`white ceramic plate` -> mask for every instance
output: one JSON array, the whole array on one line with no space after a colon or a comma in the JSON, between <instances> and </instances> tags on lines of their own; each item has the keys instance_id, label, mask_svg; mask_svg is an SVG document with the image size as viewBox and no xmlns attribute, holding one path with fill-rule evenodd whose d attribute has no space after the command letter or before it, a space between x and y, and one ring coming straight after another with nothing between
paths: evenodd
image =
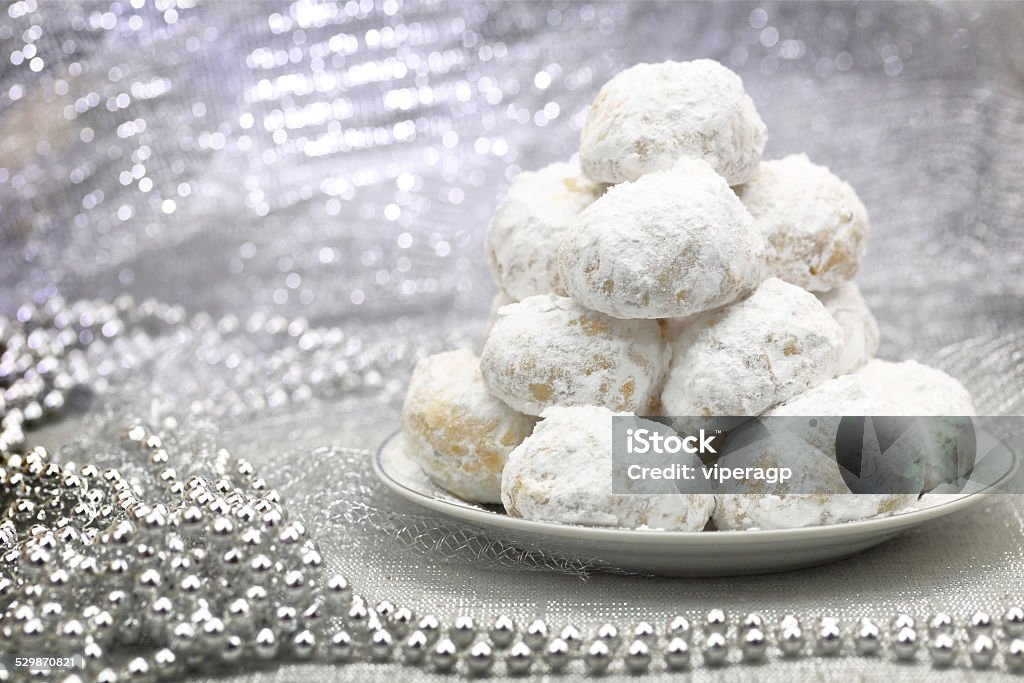
<instances>
[{"instance_id":1,"label":"white ceramic plate","mask_svg":"<svg viewBox=\"0 0 1024 683\"><path fill-rule=\"evenodd\" d=\"M462 501L435 485L405 452L400 432L385 440L374 459L374 469L384 484L400 496L425 507L487 529L498 538L529 548L539 548L562 558L578 560L596 568L669 576L720 576L778 572L837 561L884 542L913 527L970 507L993 493L993 486L978 484L965 487L965 493L924 495L916 507L890 516L828 526L778 530L680 532L614 529L531 521L508 516L497 506L482 506ZM1016 460L1008 449L991 449L985 458L986 474L983 480L999 486L1013 478Z\"/></svg>"}]
</instances>

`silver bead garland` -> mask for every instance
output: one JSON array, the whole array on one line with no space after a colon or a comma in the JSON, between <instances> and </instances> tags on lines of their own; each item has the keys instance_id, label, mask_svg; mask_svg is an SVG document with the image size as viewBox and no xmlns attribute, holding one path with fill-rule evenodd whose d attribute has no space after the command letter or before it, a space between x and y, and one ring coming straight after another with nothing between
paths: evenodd
<instances>
[{"instance_id":1,"label":"silver bead garland","mask_svg":"<svg viewBox=\"0 0 1024 683\"><path fill-rule=\"evenodd\" d=\"M919 630L915 617L901 613L884 622L865 618L848 626L827 615L809 623L808 631L793 614L773 622L760 614L730 615L722 609L672 618L662 631L642 619L625 629L611 622L599 624L588 641L572 623L555 628L538 618L521 629L508 614L480 624L469 615L457 615L449 622L382 600L372 606L340 575L326 575L318 547L299 520L291 519L280 495L246 461L218 451L215 476L187 475L190 460L174 452L165 426L128 425L120 435L123 445L139 453L151 478L142 480L89 464L55 463L44 448L26 448L26 432L63 408L68 395L81 385L103 391L110 379L91 373L86 349L124 335L170 333L181 325L198 325L216 335L239 329L239 321L187 318L180 308L122 298L115 302L65 304L57 299L19 309L16 320L0 320L0 651L31 654L58 648L81 658L85 671L69 673L65 680L125 681L172 678L214 662L234 664L245 661L398 662L444 673L525 675L539 669L554 673L578 669L597 676L609 670L636 673L685 670L693 666L692 648L705 666L716 667L806 655L837 656L851 654L844 644L848 633L857 656L915 660L921 647L934 667L950 667L965 659L975 669L988 669L1000 660L1008 671L1024 671L1024 609L1012 605L997 619L980 610L959 624L946 613L933 614ZM297 337L305 350L339 341L340 333L281 320L249 321L244 327ZM247 401L265 406L271 397L247 397ZM292 391L293 401L309 395L307 391ZM886 634L875 623L890 624Z\"/></svg>"}]
</instances>

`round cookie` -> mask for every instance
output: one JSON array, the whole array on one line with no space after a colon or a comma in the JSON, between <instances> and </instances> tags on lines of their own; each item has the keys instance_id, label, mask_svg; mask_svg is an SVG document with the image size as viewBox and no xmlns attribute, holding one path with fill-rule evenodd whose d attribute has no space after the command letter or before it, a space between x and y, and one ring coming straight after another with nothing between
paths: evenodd
<instances>
[{"instance_id":1,"label":"round cookie","mask_svg":"<svg viewBox=\"0 0 1024 683\"><path fill-rule=\"evenodd\" d=\"M864 253L869 230L867 211L851 186L837 177L826 167L814 164L803 154L795 154L779 160L762 162L755 176L736 190L740 198L753 217L767 244L768 274L812 291L828 290L854 277Z\"/></svg>"},{"instance_id":2,"label":"round cookie","mask_svg":"<svg viewBox=\"0 0 1024 683\"><path fill-rule=\"evenodd\" d=\"M897 363L875 359L866 364L856 375L867 392L875 396L884 396L900 406L903 415L942 417L928 421L932 442L925 464L924 490L929 491L937 487L959 481L974 465L976 453L971 438L973 434L970 417L977 414L969 391L958 381L942 371L911 360Z\"/></svg>"},{"instance_id":3,"label":"round cookie","mask_svg":"<svg viewBox=\"0 0 1024 683\"><path fill-rule=\"evenodd\" d=\"M839 326L813 294L773 277L766 281L749 297L723 309L703 314L687 326L672 345L673 357L661 400L665 415L703 417L757 415L803 391L831 378L841 350L842 338Z\"/></svg>"},{"instance_id":4,"label":"round cookie","mask_svg":"<svg viewBox=\"0 0 1024 683\"><path fill-rule=\"evenodd\" d=\"M680 158L702 158L731 185L743 184L755 172L762 155L766 138L766 128L738 75L713 60L700 59L689 62L666 62L655 64L638 64L619 73L604 85L590 108L580 139L580 158L583 171L597 182L614 183L634 180L647 173L668 169Z\"/></svg>"},{"instance_id":5,"label":"round cookie","mask_svg":"<svg viewBox=\"0 0 1024 683\"><path fill-rule=\"evenodd\" d=\"M815 294L841 327L843 336L843 347L836 369L836 376L854 372L874 358L879 346L879 330L876 320L867 306L856 284L848 281L827 292L822 292Z\"/></svg>"},{"instance_id":6,"label":"round cookie","mask_svg":"<svg viewBox=\"0 0 1024 683\"><path fill-rule=\"evenodd\" d=\"M509 515L532 520L605 527L659 529L681 531L698 531L704 528L714 507L715 495L708 494L612 494L612 411L605 408L587 407L555 407L546 409L533 434L511 453L502 477L502 502ZM690 466L700 466L694 455Z\"/></svg>"},{"instance_id":7,"label":"round cookie","mask_svg":"<svg viewBox=\"0 0 1024 683\"><path fill-rule=\"evenodd\" d=\"M570 299L553 295L538 295L501 308L483 348L480 366L488 390L517 410L536 416L549 406L599 405L620 411L644 413L653 408L667 359L667 352L657 322L652 320L618 320L580 306Z\"/></svg>"},{"instance_id":8,"label":"round cookie","mask_svg":"<svg viewBox=\"0 0 1024 683\"><path fill-rule=\"evenodd\" d=\"M723 179L701 160L684 160L670 170L647 174L638 180L613 187L579 215L575 227L566 236L557 252L562 285L569 295L585 307L619 318L664 318L685 316L722 306L752 291L764 277L764 242L747 212Z\"/></svg>"},{"instance_id":9,"label":"round cookie","mask_svg":"<svg viewBox=\"0 0 1024 683\"><path fill-rule=\"evenodd\" d=\"M974 408L969 394L959 382L939 370L911 361L901 363L873 360L856 373L840 376L805 392L766 413L773 416L952 416L924 421L915 434L902 436L904 446L921 454L923 462L922 491L929 491L941 485L957 482L975 463L969 416L974 415ZM834 431L819 435L820 443L833 443ZM822 421L821 427L825 429L829 422ZM909 441L912 435L917 441Z\"/></svg>"},{"instance_id":10,"label":"round cookie","mask_svg":"<svg viewBox=\"0 0 1024 683\"><path fill-rule=\"evenodd\" d=\"M844 481L834 459L830 459L810 444L793 434L783 434L772 440L764 440L751 444L748 448L721 457L717 463L723 467L786 467L792 469L793 477L788 483L775 485L767 492L758 491L760 487L744 482L719 491L713 516L714 525L720 530L797 528L833 524L890 514L913 504L917 494L852 494Z\"/></svg>"},{"instance_id":11,"label":"round cookie","mask_svg":"<svg viewBox=\"0 0 1024 683\"><path fill-rule=\"evenodd\" d=\"M860 479L858 492L872 491L879 493L899 492L902 496L911 491L916 495L923 487L926 462L935 457L933 436L915 420L906 418L901 406L887 396L870 392L857 375L841 375L807 391L765 413L762 421L770 431L792 432L811 445L834 463L839 457ZM862 424L844 418L861 416L872 418ZM787 418L802 416L814 419L796 421ZM836 443L844 444L841 450Z\"/></svg>"},{"instance_id":12,"label":"round cookie","mask_svg":"<svg viewBox=\"0 0 1024 683\"><path fill-rule=\"evenodd\" d=\"M605 189L582 175L577 164L558 162L549 165L535 172L520 172L509 189L508 195L495 212L489 225L486 240L486 250L491 271L497 283L512 298L518 300L537 294L560 292L556 253L558 246L580 211L592 203Z\"/></svg>"},{"instance_id":13,"label":"round cookie","mask_svg":"<svg viewBox=\"0 0 1024 683\"><path fill-rule=\"evenodd\" d=\"M488 393L483 383L476 355L466 348L430 356L418 362L412 376L402 411L401 422L408 451L430 478L443 488L466 500L487 503L499 503L501 475L507 456L533 429L537 419L516 412L503 402Z\"/></svg>"}]
</instances>

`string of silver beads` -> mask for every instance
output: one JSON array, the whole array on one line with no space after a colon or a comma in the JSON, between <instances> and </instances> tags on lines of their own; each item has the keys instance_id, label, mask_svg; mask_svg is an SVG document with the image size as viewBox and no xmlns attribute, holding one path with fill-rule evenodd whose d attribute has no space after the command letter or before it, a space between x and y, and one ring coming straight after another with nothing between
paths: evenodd
<instances>
[{"instance_id":1,"label":"string of silver beads","mask_svg":"<svg viewBox=\"0 0 1024 683\"><path fill-rule=\"evenodd\" d=\"M678 615L661 629L644 620L626 628L606 622L586 636L573 624L557 629L538 618L521 629L508 615L482 626L466 615L448 622L384 601L371 606L341 575L326 575L318 548L299 521L290 519L281 496L256 474L252 464L220 451L213 460L212 476L188 475L189 459L176 461L163 433L133 423L122 432L122 442L148 464L148 476L140 479L90 464L54 463L44 448L25 449L25 432L64 407L66 396L81 385L101 392L117 373L115 339L129 337L137 342L185 328L208 335L208 361L216 362L215 347L233 334L266 334L295 342L275 354L270 365L281 372L281 382L260 395L227 386L229 414L307 398L325 377L294 375L301 353L334 355L345 336L337 329L311 330L304 322L255 316L246 321L186 316L181 308L123 298L111 303L85 301L69 306L54 298L19 310L15 320L0 319L0 644L5 651L71 650L84 661L85 671L68 674L68 680L123 681L173 677L214 662L229 664L251 658L276 661L375 662L398 661L442 672L485 674L497 670L513 675L580 670L597 675L609 670L637 673L761 662L779 657L860 655L920 662L923 649L935 667L968 665L981 670L1002 662L1009 671L1024 670L1024 609L1011 606L999 621L980 611L959 625L947 615L933 615L922 628L909 615L896 615L886 631L867 618L852 626L828 617L805 622L789 614L773 624L753 613L733 623L724 610L712 610L693 620ZM373 385L376 369L367 365L357 381ZM107 366L98 373L87 348ZM224 405L222 392L204 408ZM353 386L351 377L335 384L340 390Z\"/></svg>"}]
</instances>

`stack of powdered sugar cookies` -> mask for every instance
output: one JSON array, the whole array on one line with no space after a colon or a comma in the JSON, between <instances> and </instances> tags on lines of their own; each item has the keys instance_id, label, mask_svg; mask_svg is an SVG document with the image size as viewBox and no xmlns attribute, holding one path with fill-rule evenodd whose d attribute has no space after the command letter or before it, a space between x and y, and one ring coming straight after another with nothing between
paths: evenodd
<instances>
[{"instance_id":1,"label":"stack of powdered sugar cookies","mask_svg":"<svg viewBox=\"0 0 1024 683\"><path fill-rule=\"evenodd\" d=\"M435 482L457 496L474 502L503 504L508 514L535 520L614 527L683 530L775 528L834 523L888 513L914 503L915 495L617 495L612 493L612 416L616 414L689 416L800 415L973 415L970 394L951 376L913 361L893 363L873 359L879 343L878 328L853 279L864 253L869 230L867 211L850 185L801 154L763 161L766 127L737 75L712 60L635 65L606 82L591 107L580 139L579 162L558 162L516 178L488 227L486 255L499 290L481 355L461 349L425 358L416 366L401 419L408 452ZM946 476L941 461L925 467L925 491Z\"/></svg>"}]
</instances>

